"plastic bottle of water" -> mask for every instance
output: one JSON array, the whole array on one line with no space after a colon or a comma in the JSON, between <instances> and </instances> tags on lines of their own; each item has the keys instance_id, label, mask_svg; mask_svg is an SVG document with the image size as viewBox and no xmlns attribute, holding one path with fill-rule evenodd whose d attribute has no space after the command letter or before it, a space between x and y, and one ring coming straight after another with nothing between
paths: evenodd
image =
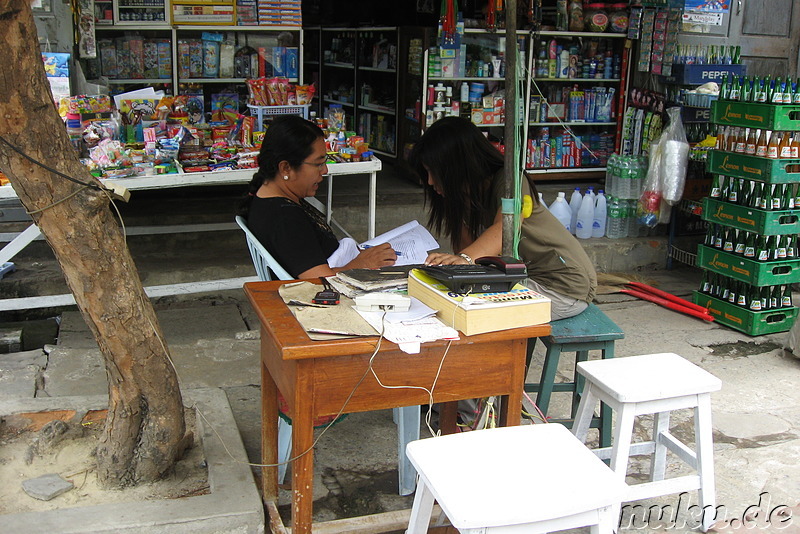
<instances>
[{"instance_id":1,"label":"plastic bottle of water","mask_svg":"<svg viewBox=\"0 0 800 534\"><path fill-rule=\"evenodd\" d=\"M603 190L599 190L596 201L592 226L592 237L603 237L605 234L607 219L607 200L604 194Z\"/></svg>"},{"instance_id":2,"label":"plastic bottle of water","mask_svg":"<svg viewBox=\"0 0 800 534\"><path fill-rule=\"evenodd\" d=\"M614 152L609 158L607 162L607 166L605 184L605 190L608 194L609 197L617 195L618 179L618 171L617 167L618 155Z\"/></svg>"},{"instance_id":3,"label":"plastic bottle of water","mask_svg":"<svg viewBox=\"0 0 800 534\"><path fill-rule=\"evenodd\" d=\"M621 201L617 198L609 195L607 203L607 226L606 235L608 238L615 239L624 237L625 222L624 217L624 213L621 208Z\"/></svg>"},{"instance_id":4,"label":"plastic bottle of water","mask_svg":"<svg viewBox=\"0 0 800 534\"><path fill-rule=\"evenodd\" d=\"M626 235L629 237L635 237L638 235L639 227L640 226L638 221L637 214L638 199L632 199L627 201L628 205L628 209L627 228Z\"/></svg>"},{"instance_id":5,"label":"plastic bottle of water","mask_svg":"<svg viewBox=\"0 0 800 534\"><path fill-rule=\"evenodd\" d=\"M543 194L540 192L538 192L538 198L540 203L545 209L549 209L543 198Z\"/></svg>"},{"instance_id":6,"label":"plastic bottle of water","mask_svg":"<svg viewBox=\"0 0 800 534\"><path fill-rule=\"evenodd\" d=\"M571 213L569 206L566 201L565 194L564 192L559 192L557 197L548 210L563 224L568 231L570 231Z\"/></svg>"},{"instance_id":7,"label":"plastic bottle of water","mask_svg":"<svg viewBox=\"0 0 800 534\"><path fill-rule=\"evenodd\" d=\"M582 202L583 197L580 192L580 188L576 187L573 192L569 204L571 211L571 220L570 227L573 234L575 233L576 226L578 213Z\"/></svg>"},{"instance_id":8,"label":"plastic bottle of water","mask_svg":"<svg viewBox=\"0 0 800 534\"><path fill-rule=\"evenodd\" d=\"M630 170L630 157L624 156L620 156L617 162L617 168L619 179L617 183L617 188L618 198L621 200L629 199L631 195L631 188L629 172Z\"/></svg>"},{"instance_id":9,"label":"plastic bottle of water","mask_svg":"<svg viewBox=\"0 0 800 534\"><path fill-rule=\"evenodd\" d=\"M588 193L583 198L581 206L579 210L576 225L576 236L581 239L587 239L591 237L592 233L592 225L594 217L594 205L593 200Z\"/></svg>"}]
</instances>

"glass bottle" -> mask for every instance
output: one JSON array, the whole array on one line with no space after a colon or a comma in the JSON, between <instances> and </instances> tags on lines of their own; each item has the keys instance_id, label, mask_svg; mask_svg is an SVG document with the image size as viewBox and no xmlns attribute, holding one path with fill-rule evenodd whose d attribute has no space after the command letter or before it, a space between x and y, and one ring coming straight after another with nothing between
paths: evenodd
<instances>
[{"instance_id":1,"label":"glass bottle","mask_svg":"<svg viewBox=\"0 0 800 534\"><path fill-rule=\"evenodd\" d=\"M743 255L745 247L746 237L747 232L743 230L739 230L736 234L736 238L734 242L734 247L733 252L739 255Z\"/></svg>"},{"instance_id":2,"label":"glass bottle","mask_svg":"<svg viewBox=\"0 0 800 534\"><path fill-rule=\"evenodd\" d=\"M780 290L780 285L775 285L770 287L769 309L775 309L779 308L782 298Z\"/></svg>"},{"instance_id":3,"label":"glass bottle","mask_svg":"<svg viewBox=\"0 0 800 534\"><path fill-rule=\"evenodd\" d=\"M730 91L729 96L729 100L734 101L739 101L741 96L741 91L740 80L738 76L733 78L733 82Z\"/></svg>"},{"instance_id":4,"label":"glass bottle","mask_svg":"<svg viewBox=\"0 0 800 534\"><path fill-rule=\"evenodd\" d=\"M767 248L767 238L763 235L759 235L757 240L756 251L756 260L761 262L769 260L769 252Z\"/></svg>"},{"instance_id":5,"label":"glass bottle","mask_svg":"<svg viewBox=\"0 0 800 534\"><path fill-rule=\"evenodd\" d=\"M767 145L767 151L766 158L777 159L779 156L779 149L781 138L781 132L774 131L770 136L769 142Z\"/></svg>"},{"instance_id":6,"label":"glass bottle","mask_svg":"<svg viewBox=\"0 0 800 534\"><path fill-rule=\"evenodd\" d=\"M772 198L771 207L772 210L777 210L781 209L781 190L777 184L773 184L771 187L771 194Z\"/></svg>"},{"instance_id":7,"label":"glass bottle","mask_svg":"<svg viewBox=\"0 0 800 534\"><path fill-rule=\"evenodd\" d=\"M756 147L758 140L758 134L756 128L750 128L749 135L748 133L745 149L745 153L751 155L755 155L756 151Z\"/></svg>"},{"instance_id":8,"label":"glass bottle","mask_svg":"<svg viewBox=\"0 0 800 534\"><path fill-rule=\"evenodd\" d=\"M800 104L800 77L798 77L796 81L793 85L793 88L792 103L796 105Z\"/></svg>"},{"instance_id":9,"label":"glass bottle","mask_svg":"<svg viewBox=\"0 0 800 534\"><path fill-rule=\"evenodd\" d=\"M756 256L755 246L756 238L756 234L748 231L745 240L745 244L743 252L743 256L750 259L754 259Z\"/></svg>"},{"instance_id":10,"label":"glass bottle","mask_svg":"<svg viewBox=\"0 0 800 534\"><path fill-rule=\"evenodd\" d=\"M786 210L787 209L794 209L794 193L792 189L792 184L783 184L780 206L780 209Z\"/></svg>"},{"instance_id":11,"label":"glass bottle","mask_svg":"<svg viewBox=\"0 0 800 534\"><path fill-rule=\"evenodd\" d=\"M746 151L747 138L746 131L745 127L738 128L738 133L736 137L736 143L734 151L738 153L745 153Z\"/></svg>"},{"instance_id":12,"label":"glass bottle","mask_svg":"<svg viewBox=\"0 0 800 534\"><path fill-rule=\"evenodd\" d=\"M763 182L755 181L750 201L749 206L755 208L760 208L762 200L763 194Z\"/></svg>"},{"instance_id":13,"label":"glass bottle","mask_svg":"<svg viewBox=\"0 0 800 534\"><path fill-rule=\"evenodd\" d=\"M785 284L782 294L781 305L783 307L792 307L791 284Z\"/></svg>"},{"instance_id":14,"label":"glass bottle","mask_svg":"<svg viewBox=\"0 0 800 534\"><path fill-rule=\"evenodd\" d=\"M755 156L766 157L767 155L767 129L761 129L758 138L756 146Z\"/></svg>"},{"instance_id":15,"label":"glass bottle","mask_svg":"<svg viewBox=\"0 0 800 534\"><path fill-rule=\"evenodd\" d=\"M768 74L765 78L759 80L757 89L754 92L754 96L753 101L757 103L765 103L767 100L767 88L770 82L770 77Z\"/></svg>"},{"instance_id":16,"label":"glass bottle","mask_svg":"<svg viewBox=\"0 0 800 534\"><path fill-rule=\"evenodd\" d=\"M779 147L779 158L791 158L791 140L789 132L783 132L781 140Z\"/></svg>"},{"instance_id":17,"label":"glass bottle","mask_svg":"<svg viewBox=\"0 0 800 534\"><path fill-rule=\"evenodd\" d=\"M710 198L721 198L721 180L725 180L723 176L716 174L713 176L712 183L710 193Z\"/></svg>"},{"instance_id":18,"label":"glass bottle","mask_svg":"<svg viewBox=\"0 0 800 534\"><path fill-rule=\"evenodd\" d=\"M726 252L734 252L735 229L730 228L726 228L724 236L723 245L722 250Z\"/></svg>"},{"instance_id":19,"label":"glass bottle","mask_svg":"<svg viewBox=\"0 0 800 534\"><path fill-rule=\"evenodd\" d=\"M783 104L783 98L784 84L780 76L775 79L775 85L772 92L769 102L773 104Z\"/></svg>"},{"instance_id":20,"label":"glass bottle","mask_svg":"<svg viewBox=\"0 0 800 534\"><path fill-rule=\"evenodd\" d=\"M794 132L792 135L792 139L790 145L790 156L788 157L795 158L800 158L800 132Z\"/></svg>"},{"instance_id":21,"label":"glass bottle","mask_svg":"<svg viewBox=\"0 0 800 534\"><path fill-rule=\"evenodd\" d=\"M727 200L730 202L735 204L738 203L739 189L739 179L734 177L730 177L730 183L729 187Z\"/></svg>"},{"instance_id":22,"label":"glass bottle","mask_svg":"<svg viewBox=\"0 0 800 534\"><path fill-rule=\"evenodd\" d=\"M723 76L722 81L720 87L719 100L730 100L730 86L731 80L726 72Z\"/></svg>"}]
</instances>

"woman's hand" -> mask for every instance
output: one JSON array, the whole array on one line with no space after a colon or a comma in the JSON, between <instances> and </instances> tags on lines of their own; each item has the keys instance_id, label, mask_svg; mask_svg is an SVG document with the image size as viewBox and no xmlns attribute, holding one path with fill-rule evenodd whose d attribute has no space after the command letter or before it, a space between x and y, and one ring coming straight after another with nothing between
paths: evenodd
<instances>
[{"instance_id":1,"label":"woman's hand","mask_svg":"<svg viewBox=\"0 0 800 534\"><path fill-rule=\"evenodd\" d=\"M425 261L425 265L446 265L465 264L469 264L466 259L458 255L442 253L430 253Z\"/></svg>"},{"instance_id":2,"label":"woman's hand","mask_svg":"<svg viewBox=\"0 0 800 534\"><path fill-rule=\"evenodd\" d=\"M383 243L362 250L357 257L346 266L348 269L355 268L376 268L384 266L390 266L394 265L397 259L397 255L389 243Z\"/></svg>"}]
</instances>

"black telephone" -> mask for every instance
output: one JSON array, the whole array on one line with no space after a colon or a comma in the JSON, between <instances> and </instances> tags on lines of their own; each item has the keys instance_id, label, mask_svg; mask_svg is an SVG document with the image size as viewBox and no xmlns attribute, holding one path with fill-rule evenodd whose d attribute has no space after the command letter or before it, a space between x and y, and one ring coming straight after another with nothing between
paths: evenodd
<instances>
[{"instance_id":1,"label":"black telephone","mask_svg":"<svg viewBox=\"0 0 800 534\"><path fill-rule=\"evenodd\" d=\"M476 259L475 265L446 265L421 267L421 270L442 283L452 291L459 293L484 293L509 291L517 282L527 277L527 270L525 264L519 259L507 256L489 256Z\"/></svg>"}]
</instances>

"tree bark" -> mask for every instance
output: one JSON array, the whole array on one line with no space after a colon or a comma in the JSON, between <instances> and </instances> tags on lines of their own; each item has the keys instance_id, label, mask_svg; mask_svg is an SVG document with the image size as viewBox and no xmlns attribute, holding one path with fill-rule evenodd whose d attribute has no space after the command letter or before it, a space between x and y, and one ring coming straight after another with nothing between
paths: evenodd
<instances>
[{"instance_id":1,"label":"tree bark","mask_svg":"<svg viewBox=\"0 0 800 534\"><path fill-rule=\"evenodd\" d=\"M6 67L0 75L0 168L8 177L16 193L53 250L84 319L93 333L103 356L108 381L109 407L104 433L97 450L98 475L107 487L117 487L152 481L166 474L183 451L185 428L182 399L176 375L153 308L145 293L121 231L110 210L109 197L100 189L101 185L80 162L52 101L42 62L29 0L3 0L0 4L0 42L6 56ZM24 157L20 152L56 171L85 183L88 187L71 181Z\"/></svg>"}]
</instances>

